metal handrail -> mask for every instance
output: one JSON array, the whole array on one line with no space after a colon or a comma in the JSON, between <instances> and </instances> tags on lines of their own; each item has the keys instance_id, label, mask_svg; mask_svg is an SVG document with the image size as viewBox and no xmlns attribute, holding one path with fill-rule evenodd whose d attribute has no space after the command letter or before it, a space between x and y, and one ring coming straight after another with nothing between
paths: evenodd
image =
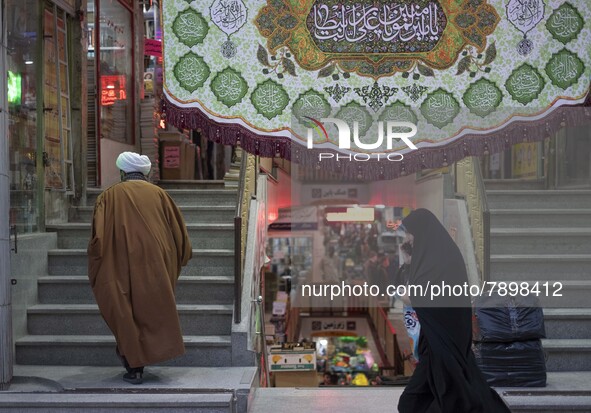
<instances>
[{"instance_id":1,"label":"metal handrail","mask_svg":"<svg viewBox=\"0 0 591 413\"><path fill-rule=\"evenodd\" d=\"M456 163L455 168L455 186L456 192L462 195L466 200L475 252L482 279L481 281L488 281L490 276L490 213L481 169L478 158L466 158Z\"/></svg>"},{"instance_id":2,"label":"metal handrail","mask_svg":"<svg viewBox=\"0 0 591 413\"><path fill-rule=\"evenodd\" d=\"M243 153L241 161L239 177L238 194L237 198L236 211L234 219L234 316L234 322L237 324L241 322L242 288L242 278L244 262L242 243L242 219L246 177L247 163L247 154Z\"/></svg>"},{"instance_id":3,"label":"metal handrail","mask_svg":"<svg viewBox=\"0 0 591 413\"><path fill-rule=\"evenodd\" d=\"M265 383L267 387L270 387L269 383L270 383L266 342L265 322L264 318L263 297L259 295L256 299L251 300L255 305L255 321L256 331L255 331L257 343L256 348L259 355L258 360L262 359L261 368L263 370L265 377Z\"/></svg>"},{"instance_id":4,"label":"metal handrail","mask_svg":"<svg viewBox=\"0 0 591 413\"><path fill-rule=\"evenodd\" d=\"M476 157L473 161L474 168L475 170L476 184L481 202L482 210L481 208L482 218L483 242L483 266L482 271L483 281L490 281L490 214L482 170L480 163Z\"/></svg>"}]
</instances>

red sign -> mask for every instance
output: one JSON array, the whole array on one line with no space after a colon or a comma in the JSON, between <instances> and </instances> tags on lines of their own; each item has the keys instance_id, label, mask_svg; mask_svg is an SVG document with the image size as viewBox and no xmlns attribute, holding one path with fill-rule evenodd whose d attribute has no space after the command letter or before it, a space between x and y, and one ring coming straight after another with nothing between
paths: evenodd
<instances>
[{"instance_id":1,"label":"red sign","mask_svg":"<svg viewBox=\"0 0 591 413\"><path fill-rule=\"evenodd\" d=\"M180 146L169 146L164 148L164 168L180 168Z\"/></svg>"},{"instance_id":2,"label":"red sign","mask_svg":"<svg viewBox=\"0 0 591 413\"><path fill-rule=\"evenodd\" d=\"M101 76L101 106L107 106L112 105L118 100L126 100L126 82L125 75L108 75L106 76Z\"/></svg>"},{"instance_id":3,"label":"red sign","mask_svg":"<svg viewBox=\"0 0 591 413\"><path fill-rule=\"evenodd\" d=\"M144 55L153 56L161 58L162 56L162 45L160 40L150 39L145 39L144 50Z\"/></svg>"}]
</instances>

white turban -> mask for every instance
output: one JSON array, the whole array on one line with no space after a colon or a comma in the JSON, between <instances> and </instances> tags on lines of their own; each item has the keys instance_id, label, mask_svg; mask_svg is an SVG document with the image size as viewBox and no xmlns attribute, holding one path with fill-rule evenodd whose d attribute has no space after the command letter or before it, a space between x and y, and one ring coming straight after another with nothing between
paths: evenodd
<instances>
[{"instance_id":1,"label":"white turban","mask_svg":"<svg viewBox=\"0 0 591 413\"><path fill-rule=\"evenodd\" d=\"M118 168L126 173L135 172L140 172L146 176L149 174L151 167L151 162L147 156L138 154L133 152L122 152L118 157L116 161L116 165Z\"/></svg>"}]
</instances>

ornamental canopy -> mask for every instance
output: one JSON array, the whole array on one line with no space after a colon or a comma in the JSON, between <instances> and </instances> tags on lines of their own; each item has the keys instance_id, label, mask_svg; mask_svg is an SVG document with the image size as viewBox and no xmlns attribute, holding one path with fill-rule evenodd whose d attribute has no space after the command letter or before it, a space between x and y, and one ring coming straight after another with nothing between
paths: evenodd
<instances>
[{"instance_id":1,"label":"ornamental canopy","mask_svg":"<svg viewBox=\"0 0 591 413\"><path fill-rule=\"evenodd\" d=\"M178 127L203 130L207 138L228 144L239 144L249 152L269 157L278 156L309 164L318 163L318 153L323 147L341 151L335 125L324 125L319 119L336 118L345 120L352 127L356 120L361 143L375 142L382 124L389 120L409 122L417 126L417 134L410 139L419 150L414 150L399 139L370 150L371 154L394 152L404 154L404 161L381 163L373 158L362 167L381 177L393 177L422 168L444 166L465 156L498 152L514 142L542 140L568 123L590 117L587 109L580 108L589 97L591 66L591 3L587 0L217 0L163 0L164 96L161 109L168 122ZM353 145L344 152L357 153L369 151ZM341 168L343 163L331 162L330 167ZM314 149L307 149L308 138L314 143Z\"/></svg>"}]
</instances>

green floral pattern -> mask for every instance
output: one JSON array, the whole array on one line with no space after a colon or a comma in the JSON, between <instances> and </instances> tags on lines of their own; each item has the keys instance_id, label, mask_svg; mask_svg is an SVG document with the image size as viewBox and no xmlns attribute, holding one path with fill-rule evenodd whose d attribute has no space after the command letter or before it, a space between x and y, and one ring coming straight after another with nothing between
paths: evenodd
<instances>
[{"instance_id":1,"label":"green floral pattern","mask_svg":"<svg viewBox=\"0 0 591 413\"><path fill-rule=\"evenodd\" d=\"M207 23L199 12L198 12L190 8L179 13L176 18L172 26L173 31L182 43L189 47L202 43L209 30Z\"/></svg>"},{"instance_id":2,"label":"green floral pattern","mask_svg":"<svg viewBox=\"0 0 591 413\"><path fill-rule=\"evenodd\" d=\"M509 77L506 82L505 87L514 100L524 105L529 103L538 98L538 97L544 88L546 82L538 70L529 64L526 63L517 68Z\"/></svg>"},{"instance_id":3,"label":"green floral pattern","mask_svg":"<svg viewBox=\"0 0 591 413\"><path fill-rule=\"evenodd\" d=\"M421 106L421 112L427 121L438 128L442 128L454 121L460 110L460 106L453 94L441 88L429 94Z\"/></svg>"},{"instance_id":4,"label":"green floral pattern","mask_svg":"<svg viewBox=\"0 0 591 413\"><path fill-rule=\"evenodd\" d=\"M352 101L340 109L336 114L336 118L344 120L349 126L352 134L354 130L354 122L358 122L358 132L360 139L365 136L365 135L372 125L373 118L366 108L355 101Z\"/></svg>"},{"instance_id":5,"label":"green floral pattern","mask_svg":"<svg viewBox=\"0 0 591 413\"><path fill-rule=\"evenodd\" d=\"M484 117L493 112L501 103L503 95L497 85L489 80L483 78L472 84L465 93L463 97L463 102L471 111L479 116Z\"/></svg>"},{"instance_id":6,"label":"green floral pattern","mask_svg":"<svg viewBox=\"0 0 591 413\"><path fill-rule=\"evenodd\" d=\"M526 36L534 46L525 61L516 51L516 46L524 37L506 18L506 0L489 0L485 2L496 10L501 19L493 33L486 36L486 48L479 50L474 46L465 47L453 67L444 70L434 69L434 76L421 75L420 79L413 78L418 69L411 60L390 63L359 59L348 65L336 65L328 76L319 76L320 70L312 71L300 66L292 55L297 77L285 72L282 78L271 72L274 65L280 62L279 53L274 60L267 43L274 33L276 44L295 23L284 13L277 20L264 13L272 3L258 0L242 0L248 10L248 21L230 37L237 50L235 57L227 58L221 54L222 46L229 37L216 27L209 15L213 1L164 0L162 4L163 27L164 83L166 96L176 106L186 109L204 107L212 118L220 122L243 122L269 136L285 136L285 128L291 128L296 102L311 89L337 107L335 112L353 102L371 114L373 110L354 92L354 88L373 87L374 79L356 74L356 70L380 71L375 67L396 64L396 71L409 71L407 78L399 74L382 78L379 83L400 90L387 101L374 118L374 123L382 112L393 106L392 101L408 106L415 113L420 136L431 142L446 142L461 132L458 114L453 123L441 128L429 120L429 111L425 111L433 99L431 92L441 89L450 92L461 106L473 106L461 111L461 128L485 130L503 125L516 111L523 116L539 114L558 100L580 102L589 90L591 73L591 2L583 0L546 0L546 18ZM200 13L208 29L201 42L189 41L189 47L172 28L180 13L191 10ZM477 89L483 76L502 90L502 99L496 110L482 118L469 98ZM582 29L559 32L549 27L557 10L575 8L583 21ZM568 44L568 51L578 57L584 66L577 64L572 76L560 78L556 57L565 47L560 40L574 37ZM267 104L256 99L262 94L261 85L270 79L274 80L274 101ZM226 69L230 67L238 72L243 81L239 88L223 86L221 73L235 80ZM438 0L439 2L476 8L484 3L477 0ZM469 29L479 25L465 16L459 17L464 10L450 17ZM535 80L534 89L515 80L521 76L526 62L529 66L525 80ZM262 64L257 58L259 44L266 49L270 67ZM295 13L302 2L288 0L290 11ZM303 134L294 134L294 139L306 142L305 129ZM278 0L271 6L277 11L285 1ZM563 81L571 83L565 90ZM460 65L465 71L458 76Z\"/></svg>"},{"instance_id":7,"label":"green floral pattern","mask_svg":"<svg viewBox=\"0 0 591 413\"><path fill-rule=\"evenodd\" d=\"M574 6L567 2L562 5L552 13L546 24L547 29L553 36L557 40L565 44L576 38L583 28L584 26L584 21L579 12Z\"/></svg>"},{"instance_id":8,"label":"green floral pattern","mask_svg":"<svg viewBox=\"0 0 591 413\"><path fill-rule=\"evenodd\" d=\"M560 52L552 56L545 69L548 76L554 85L563 89L566 89L572 85L577 83L579 79L584 72L585 66L578 56L566 49L562 49Z\"/></svg>"},{"instance_id":9,"label":"green floral pattern","mask_svg":"<svg viewBox=\"0 0 591 413\"><path fill-rule=\"evenodd\" d=\"M390 121L409 122L415 124L418 122L417 116L411 107L398 100L395 102L387 106L381 113L379 117L379 121L385 122Z\"/></svg>"},{"instance_id":10,"label":"green floral pattern","mask_svg":"<svg viewBox=\"0 0 591 413\"><path fill-rule=\"evenodd\" d=\"M300 95L293 104L293 112L295 117L302 123L307 124L307 117L319 120L328 116L331 112L331 108L324 95L311 89Z\"/></svg>"},{"instance_id":11,"label":"green floral pattern","mask_svg":"<svg viewBox=\"0 0 591 413\"><path fill-rule=\"evenodd\" d=\"M269 119L271 119L281 114L289 102L289 96L283 87L272 79L269 79L257 85L251 96L251 100L258 113Z\"/></svg>"},{"instance_id":12,"label":"green floral pattern","mask_svg":"<svg viewBox=\"0 0 591 413\"><path fill-rule=\"evenodd\" d=\"M248 86L241 73L229 67L216 74L211 83L211 89L218 100L228 107L232 107L240 102L246 94L248 90Z\"/></svg>"},{"instance_id":13,"label":"green floral pattern","mask_svg":"<svg viewBox=\"0 0 591 413\"><path fill-rule=\"evenodd\" d=\"M193 52L189 52L178 61L174 68L174 75L181 86L189 92L193 92L202 86L210 75L210 69L202 57L197 55Z\"/></svg>"}]
</instances>

